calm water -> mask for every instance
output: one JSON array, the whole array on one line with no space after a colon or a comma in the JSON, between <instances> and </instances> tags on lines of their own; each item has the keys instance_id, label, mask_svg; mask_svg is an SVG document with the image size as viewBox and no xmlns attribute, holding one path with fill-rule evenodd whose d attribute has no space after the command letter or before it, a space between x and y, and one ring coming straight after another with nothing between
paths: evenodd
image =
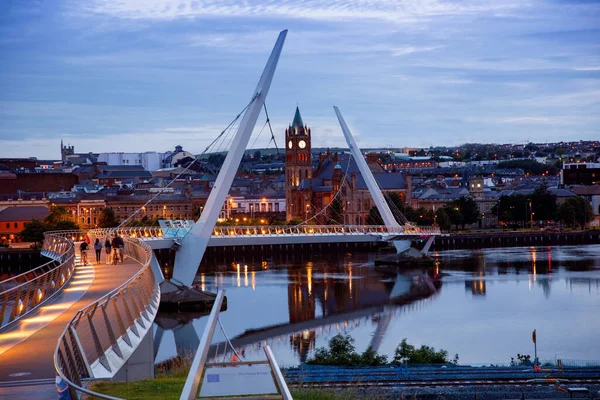
<instances>
[{"instance_id":1,"label":"calm water","mask_svg":"<svg viewBox=\"0 0 600 400\"><path fill-rule=\"evenodd\" d=\"M518 353L533 354L531 331L537 328L538 356L542 359L567 359L600 360L598 337L600 330L600 246L531 247L435 252L439 265L433 268L383 271L373 266L373 260L382 255L373 253L341 254L307 254L306 258L257 260L239 259L199 271L198 281L206 291L227 290L228 310L220 314L224 327L235 346L241 349L247 359L265 358L260 344L269 343L281 365L297 365L337 333L347 333L355 338L357 350L361 351L371 345L390 357L403 337L416 346L424 344L448 350L451 355L459 353L461 363L506 363ZM189 314L159 316L155 325L157 362L169 358L180 352L195 350L207 317ZM223 336L217 331L214 342L222 342Z\"/></svg>"}]
</instances>

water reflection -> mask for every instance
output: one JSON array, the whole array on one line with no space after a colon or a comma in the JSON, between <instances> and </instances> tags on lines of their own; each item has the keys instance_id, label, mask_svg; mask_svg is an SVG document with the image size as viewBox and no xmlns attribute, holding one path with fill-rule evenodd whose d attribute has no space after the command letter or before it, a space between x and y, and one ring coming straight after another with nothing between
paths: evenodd
<instances>
[{"instance_id":1,"label":"water reflection","mask_svg":"<svg viewBox=\"0 0 600 400\"><path fill-rule=\"evenodd\" d=\"M494 249L479 251L451 251L436 253L439 264L429 268L375 268L372 263L377 254L307 255L308 259L275 258L249 261L242 259L216 264L203 263L196 280L203 290L215 291L221 287L227 290L229 309L221 314L232 344L242 356L249 359L262 356L262 347L269 343L282 364L290 365L305 361L312 351L337 333L349 332L355 337L358 350L370 347L389 355L402 337L430 337L440 343L416 342L441 346L455 352L469 344L474 348L470 335L483 343L482 351L470 355L470 347L460 352L462 362L493 361L494 357L508 360L502 345L492 346L481 339L489 334L485 326L497 326L503 318L507 318L493 335L513 345L520 340L510 336L520 334L521 326L505 322L521 319L518 314L535 305L538 292L546 299L556 318L568 326L572 314L600 306L600 266L598 260L600 246L576 247ZM196 349L206 319L202 315L160 314L155 325L155 352L158 361ZM556 340L564 349L554 347L550 350L557 353L567 349L574 354L578 352L561 343L574 337L557 329L550 329L555 336L565 336ZM523 321L539 326L547 319L540 310L534 307ZM480 305L470 305L467 300L456 296L457 283L474 299L486 300ZM214 357L224 346L223 337L216 337L209 356ZM600 329L600 324L595 318L590 329ZM572 358L590 358L581 345L581 356ZM567 284L554 287L562 280ZM565 297L567 292L578 295ZM525 288L520 282L526 280Z\"/></svg>"}]
</instances>

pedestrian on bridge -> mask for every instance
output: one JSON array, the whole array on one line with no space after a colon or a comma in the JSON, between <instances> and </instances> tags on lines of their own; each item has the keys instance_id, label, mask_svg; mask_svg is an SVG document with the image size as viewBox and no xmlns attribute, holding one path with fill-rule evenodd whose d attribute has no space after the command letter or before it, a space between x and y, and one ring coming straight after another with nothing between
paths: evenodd
<instances>
[{"instance_id":1,"label":"pedestrian on bridge","mask_svg":"<svg viewBox=\"0 0 600 400\"><path fill-rule=\"evenodd\" d=\"M112 263L111 257L112 259L112 246L109 237L107 237L105 241L104 245L106 256L105 263L108 265Z\"/></svg>"},{"instance_id":2,"label":"pedestrian on bridge","mask_svg":"<svg viewBox=\"0 0 600 400\"><path fill-rule=\"evenodd\" d=\"M96 257L96 263L98 264L100 263L101 251L103 246L102 245L99 238L96 238L95 241L94 246Z\"/></svg>"}]
</instances>

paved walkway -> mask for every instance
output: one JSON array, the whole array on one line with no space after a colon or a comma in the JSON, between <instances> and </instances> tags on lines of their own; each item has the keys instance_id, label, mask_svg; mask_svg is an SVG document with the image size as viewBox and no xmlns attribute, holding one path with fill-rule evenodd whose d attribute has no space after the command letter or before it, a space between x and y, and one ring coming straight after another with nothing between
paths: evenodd
<instances>
[{"instance_id":1,"label":"paved walkway","mask_svg":"<svg viewBox=\"0 0 600 400\"><path fill-rule=\"evenodd\" d=\"M54 379L55 373L53 365L53 355L59 337L67 324L78 310L103 296L120 285L141 269L138 263L130 259L126 260L124 264L112 265L104 265L104 253L100 265L94 265L95 279L84 295L50 323L21 342L0 355L0 385L10 382L24 381L36 379ZM13 388L3 388L0 392L1 397L13 390L15 396L19 396L17 389ZM69 286L66 291L73 289ZM35 314L30 318L36 318Z\"/></svg>"}]
</instances>

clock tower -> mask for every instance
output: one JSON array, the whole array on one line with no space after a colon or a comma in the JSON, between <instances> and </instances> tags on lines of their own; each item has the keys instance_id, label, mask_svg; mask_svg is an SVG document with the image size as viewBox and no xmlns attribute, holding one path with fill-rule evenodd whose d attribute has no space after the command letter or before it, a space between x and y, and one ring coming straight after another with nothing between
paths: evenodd
<instances>
[{"instance_id":1,"label":"clock tower","mask_svg":"<svg viewBox=\"0 0 600 400\"><path fill-rule=\"evenodd\" d=\"M304 205L300 196L294 195L297 191L303 179L307 179L312 178L311 132L311 130L303 123L299 109L297 106L292 124L285 130L286 162L285 166L286 174L286 218L289 220L295 217L304 215L303 210Z\"/></svg>"}]
</instances>

